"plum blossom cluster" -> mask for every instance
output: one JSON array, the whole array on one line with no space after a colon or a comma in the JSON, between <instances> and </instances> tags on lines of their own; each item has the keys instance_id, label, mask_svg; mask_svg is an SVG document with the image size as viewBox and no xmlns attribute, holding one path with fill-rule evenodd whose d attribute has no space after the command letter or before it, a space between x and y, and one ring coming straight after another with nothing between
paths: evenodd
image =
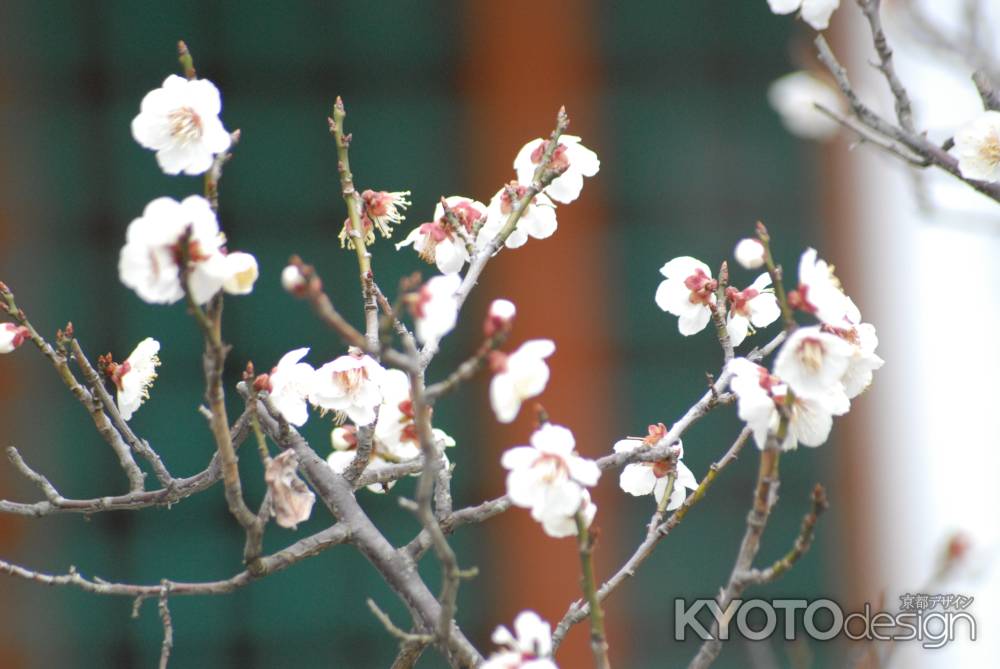
<instances>
[{"instance_id":1,"label":"plum blossom cluster","mask_svg":"<svg viewBox=\"0 0 1000 669\"><path fill-rule=\"evenodd\" d=\"M567 205L579 197L585 177L592 177L599 171L600 163L595 153L581 144L580 137L562 135L549 160L543 164L551 140L536 139L529 142L518 152L513 165L518 179L503 186L491 199L489 205L463 196L448 196L436 205L433 220L413 229L397 248L412 246L424 261L436 265L443 274L459 273L474 254L484 249L500 234L519 203L529 196L529 189L536 183L539 171L545 166L557 174L541 191L533 190L515 226L502 241L509 248L517 248L524 245L529 238L544 239L551 236L557 230L556 201Z\"/></svg>"},{"instance_id":2,"label":"plum blossom cluster","mask_svg":"<svg viewBox=\"0 0 1000 669\"><path fill-rule=\"evenodd\" d=\"M740 345L748 335L757 329L765 328L779 318L780 312L771 284L769 273L760 274L750 286L742 290L729 286L719 295L719 281L713 278L709 267L701 261L687 255L669 260L659 271L666 279L660 283L655 295L655 302L663 310L678 317L678 328L681 334L688 336L696 334L705 328L716 311L728 308L725 319L725 324L734 347Z\"/></svg>"},{"instance_id":3,"label":"plum blossom cluster","mask_svg":"<svg viewBox=\"0 0 1000 669\"><path fill-rule=\"evenodd\" d=\"M126 242L119 255L119 277L123 284L149 304L173 304L188 294L195 304L204 305L221 291L236 295L245 295L251 292L259 273L257 260L249 253L226 251L226 236L221 232L216 214L210 202L200 195L192 195L179 202L169 197L158 197L146 206L142 215L131 222L126 232ZM138 144L155 151L160 168L168 175L206 173L231 146L232 138L220 121L221 96L213 83L207 80L169 75L161 87L143 97L139 114L132 120L132 133Z\"/></svg>"},{"instance_id":4,"label":"plum blossom cluster","mask_svg":"<svg viewBox=\"0 0 1000 669\"><path fill-rule=\"evenodd\" d=\"M828 439L834 416L842 415L850 409L850 401L870 385L874 373L884 362L875 352L878 342L874 326L863 322L855 304L841 289L832 267L817 257L815 250L809 249L802 254L799 267L799 286L787 296L790 305L819 319L818 325L795 328L781 347L770 370L745 358L736 358L729 363L728 370L732 375L730 386L737 395L739 416L752 430L755 441L760 448L765 448L772 436L782 450L794 449L799 444L817 447Z\"/></svg>"},{"instance_id":5,"label":"plum blossom cluster","mask_svg":"<svg viewBox=\"0 0 1000 669\"><path fill-rule=\"evenodd\" d=\"M405 373L397 369L386 369L371 357L355 349L315 369L303 360L310 348L298 348L284 355L270 373L258 376L254 383L255 390L268 392L274 406L290 424L300 427L308 421L310 405L322 411L333 411L339 420L350 420L350 424L336 425L331 432L332 451L327 460L331 468L338 473L344 472L354 459L358 444L358 428L375 424L372 449L367 471L375 472L389 464L413 460L421 455L421 451L414 416L409 379ZM454 440L442 430L434 428L433 433L436 445L442 450L455 445ZM368 486L374 492L387 492L395 482Z\"/></svg>"},{"instance_id":6,"label":"plum blossom cluster","mask_svg":"<svg viewBox=\"0 0 1000 669\"><path fill-rule=\"evenodd\" d=\"M600 470L594 461L580 457L575 451L575 440L571 431L563 426L546 423L532 434L529 445L518 446L505 451L501 459L502 466L509 471L506 482L507 494L514 505L530 509L532 517L541 524L548 535L557 538L576 535L578 513L588 527L597 511L586 488L596 485L600 476Z\"/></svg>"}]
</instances>

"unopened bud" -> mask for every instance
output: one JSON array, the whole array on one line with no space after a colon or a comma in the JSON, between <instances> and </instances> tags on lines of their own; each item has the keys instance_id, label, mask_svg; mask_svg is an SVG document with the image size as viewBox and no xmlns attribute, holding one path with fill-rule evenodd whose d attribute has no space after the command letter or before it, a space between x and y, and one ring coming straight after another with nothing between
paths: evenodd
<instances>
[{"instance_id":1,"label":"unopened bud","mask_svg":"<svg viewBox=\"0 0 1000 669\"><path fill-rule=\"evenodd\" d=\"M484 323L484 332L487 337L491 337L500 332L509 331L513 320L516 314L516 308L514 304L508 300L504 299L496 299L491 303L487 317Z\"/></svg>"},{"instance_id":2,"label":"unopened bud","mask_svg":"<svg viewBox=\"0 0 1000 669\"><path fill-rule=\"evenodd\" d=\"M283 270L281 276L281 282L284 289L291 294L297 297L301 297L305 294L307 286L306 280L297 266L293 265L288 265Z\"/></svg>"},{"instance_id":3,"label":"unopened bud","mask_svg":"<svg viewBox=\"0 0 1000 669\"><path fill-rule=\"evenodd\" d=\"M735 248L734 255L738 263L743 267L747 269L757 269L763 266L765 262L765 251L763 246L760 241L750 238L745 238L738 243Z\"/></svg>"},{"instance_id":4,"label":"unopened bud","mask_svg":"<svg viewBox=\"0 0 1000 669\"><path fill-rule=\"evenodd\" d=\"M340 451L353 449L357 447L357 436L356 427L352 425L347 425L334 428L331 433L331 440L333 448Z\"/></svg>"},{"instance_id":5,"label":"unopened bud","mask_svg":"<svg viewBox=\"0 0 1000 669\"><path fill-rule=\"evenodd\" d=\"M260 374L253 380L253 388L255 392L271 392L272 388L269 375L267 374Z\"/></svg>"}]
</instances>

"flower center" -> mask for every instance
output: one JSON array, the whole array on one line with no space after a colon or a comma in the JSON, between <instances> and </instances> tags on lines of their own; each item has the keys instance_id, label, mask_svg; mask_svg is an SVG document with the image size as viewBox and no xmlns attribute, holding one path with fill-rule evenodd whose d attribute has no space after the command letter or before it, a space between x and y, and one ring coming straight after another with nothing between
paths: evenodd
<instances>
[{"instance_id":1,"label":"flower center","mask_svg":"<svg viewBox=\"0 0 1000 669\"><path fill-rule=\"evenodd\" d=\"M203 131L203 126L201 117L191 107L185 106L175 109L168 113L167 117L170 127L170 134L177 140L183 143L193 142L201 139Z\"/></svg>"},{"instance_id":2,"label":"flower center","mask_svg":"<svg viewBox=\"0 0 1000 669\"><path fill-rule=\"evenodd\" d=\"M349 394L355 393L367 379L367 370L360 366L346 370L333 373L335 383L339 385Z\"/></svg>"},{"instance_id":3,"label":"flower center","mask_svg":"<svg viewBox=\"0 0 1000 669\"><path fill-rule=\"evenodd\" d=\"M684 284L690 291L689 301L693 304L702 304L708 306L710 303L712 295L718 286L718 282L710 277L701 268L697 268L694 273L684 280Z\"/></svg>"},{"instance_id":4,"label":"flower center","mask_svg":"<svg viewBox=\"0 0 1000 669\"><path fill-rule=\"evenodd\" d=\"M815 338L804 338L797 350L799 361L810 371L814 373L821 369L824 358L825 350L822 342Z\"/></svg>"},{"instance_id":5,"label":"flower center","mask_svg":"<svg viewBox=\"0 0 1000 669\"><path fill-rule=\"evenodd\" d=\"M542 453L538 457L533 465L540 475L541 479L546 483L552 483L556 481L569 478L569 470L563 458L558 456L546 453Z\"/></svg>"},{"instance_id":6,"label":"flower center","mask_svg":"<svg viewBox=\"0 0 1000 669\"><path fill-rule=\"evenodd\" d=\"M994 167L1000 165L1000 136L994 131L983 141L979 148L979 152L980 158Z\"/></svg>"}]
</instances>

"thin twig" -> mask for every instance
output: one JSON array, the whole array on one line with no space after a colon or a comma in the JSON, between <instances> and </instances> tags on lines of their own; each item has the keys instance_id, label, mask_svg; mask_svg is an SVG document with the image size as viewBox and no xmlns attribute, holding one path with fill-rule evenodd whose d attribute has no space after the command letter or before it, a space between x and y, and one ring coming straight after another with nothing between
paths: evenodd
<instances>
[{"instance_id":1,"label":"thin twig","mask_svg":"<svg viewBox=\"0 0 1000 669\"><path fill-rule=\"evenodd\" d=\"M608 646L604 621L604 614L597 594L595 577L593 567L593 550L594 542L588 530L586 517L582 511L578 511L576 515L576 521L578 536L578 550L582 568L581 585L585 599L589 606L590 616L590 645L597 669L610 669L611 665L608 655Z\"/></svg>"},{"instance_id":2,"label":"thin twig","mask_svg":"<svg viewBox=\"0 0 1000 669\"><path fill-rule=\"evenodd\" d=\"M158 602L158 609L164 632L159 661L159 669L167 669L169 659L173 646L173 627L170 613L168 605L168 598L170 591L170 587L168 581L163 581L161 585L161 589Z\"/></svg>"}]
</instances>

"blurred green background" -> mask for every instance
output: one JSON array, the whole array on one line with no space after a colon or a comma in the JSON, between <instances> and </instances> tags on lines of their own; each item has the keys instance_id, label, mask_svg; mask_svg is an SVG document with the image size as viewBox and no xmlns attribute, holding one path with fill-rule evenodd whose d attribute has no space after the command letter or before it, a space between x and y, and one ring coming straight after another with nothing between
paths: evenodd
<instances>
[{"instance_id":1,"label":"blurred green background","mask_svg":"<svg viewBox=\"0 0 1000 669\"><path fill-rule=\"evenodd\" d=\"M116 263L126 226L154 197L199 192L199 179L165 177L127 130L143 95L176 70L175 43L187 40L200 75L215 81L223 93L225 125L244 134L221 184L221 221L232 248L250 251L260 260L261 278L252 297L226 301L230 382L248 359L267 369L288 349L311 345L314 365L340 354L340 345L279 287L278 274L292 252L317 264L333 297L346 313L358 313L356 266L334 239L344 212L336 185L335 153L324 122L334 95L345 96L355 145L351 162L361 186L413 191L408 227L427 219L439 196L465 192L485 201L494 192L472 192L463 138L473 134L460 69L471 39L462 29L478 2L35 2L7 0L0 9L0 49L8 72L2 77L3 213L8 225L0 253L0 278L10 284L37 327L49 335L70 319L88 353L126 355L141 338L153 334L163 343L161 372L151 401L132 421L178 476L199 471L211 455L210 435L196 408L201 399L199 338L183 307L147 306L117 281ZM698 394L720 357L710 334L686 340L652 301L662 263L675 255L694 255L716 266L759 217L769 223L780 259L792 264L803 245L818 243L813 152L787 135L764 100L767 83L788 70L793 22L770 15L764 1L564 3L566 21L591 21L593 59L604 83L596 93L599 133L584 139L603 158L600 179L611 217L600 273L614 299L608 303L614 374L597 380L612 389L607 436L634 434L648 423L676 419ZM363 600L371 595L403 625L405 613L361 556L338 548L226 597L172 599L175 667L388 667L395 645L369 614ZM173 508L6 523L0 555L40 570L63 572L72 564L85 574L132 582L226 578L238 570L242 541L218 486ZM684 664L697 646L670 641L674 597L712 597L731 569L755 475L755 453L749 448L692 516L665 542L640 574L615 595L617 612L630 611L611 643L623 666L642 668ZM130 620L130 601L1 580L1 644L11 667L149 667L157 656L162 632L152 602ZM68 496L87 497L123 488L116 461L45 363L28 351L0 359L0 378L5 378L0 440L14 444ZM491 426L482 383L441 403L434 421L457 438L456 502L473 503L499 491L478 486L479 473L497 464L477 447L475 435ZM781 499L765 538L762 564L788 550L815 480L829 483L832 448L786 457ZM768 592L802 597L837 593L836 505L810 556ZM512 577L485 573L462 589L460 619L484 649L493 626L511 619L493 605ZM699 478L739 430L730 408L688 432L686 461ZM608 565L622 561L643 533L651 502L629 498L620 502L613 543L602 544ZM460 531L454 539L463 564L502 565L506 546L488 541L489 527ZM364 504L393 541L406 542L417 526L398 509L393 496L362 494ZM269 552L330 523L319 504L312 518L295 533L272 527L265 543ZM422 266L413 253L378 264L383 288ZM476 345L477 324L450 336L438 371ZM34 501L37 491L5 470L2 497ZM244 456L242 464L251 501L261 494L259 462ZM327 427L314 418L304 431L323 457L329 452ZM747 650L739 642L727 648L717 666L746 667ZM509 22L495 26L519 49L517 24L532 17L513 12ZM790 664L789 648L772 643L779 665ZM810 651L820 667L832 650L816 644ZM544 613L555 622L568 602L555 602ZM438 567L429 557L422 565L433 585ZM428 652L420 667L443 666L440 657ZM519 146L498 147L512 157Z\"/></svg>"}]
</instances>

